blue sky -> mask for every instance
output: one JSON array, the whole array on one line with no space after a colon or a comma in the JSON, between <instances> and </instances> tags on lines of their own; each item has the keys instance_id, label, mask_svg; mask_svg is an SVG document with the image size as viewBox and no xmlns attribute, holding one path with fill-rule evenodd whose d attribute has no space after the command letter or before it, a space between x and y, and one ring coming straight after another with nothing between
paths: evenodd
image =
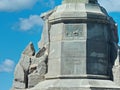
<instances>
[{"instance_id":1,"label":"blue sky","mask_svg":"<svg viewBox=\"0 0 120 90\"><path fill-rule=\"evenodd\" d=\"M15 66L19 60L21 53L30 41L32 41L37 51L37 44L40 39L43 26L43 22L39 16L40 14L49 10L60 4L62 0L9 0L0 0L0 90L10 90L10 88L12 85L13 75ZM100 4L106 8L109 13L109 15L113 17L116 22L117 22L119 27L120 27L120 4L118 1L120 0L99 0ZM120 28L119 29L120 31Z\"/></svg>"}]
</instances>

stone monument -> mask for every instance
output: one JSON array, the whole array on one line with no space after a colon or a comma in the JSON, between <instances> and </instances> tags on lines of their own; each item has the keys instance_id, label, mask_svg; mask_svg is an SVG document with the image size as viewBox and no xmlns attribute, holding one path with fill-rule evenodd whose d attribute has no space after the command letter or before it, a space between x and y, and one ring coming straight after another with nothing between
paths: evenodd
<instances>
[{"instance_id":1,"label":"stone monument","mask_svg":"<svg viewBox=\"0 0 120 90\"><path fill-rule=\"evenodd\" d=\"M108 15L105 9L98 4L97 0L63 0L62 5L57 6L55 9L48 12L42 14L41 17L45 22L43 31L42 38L38 44L39 48L39 51L35 53L34 47L31 42L23 52L20 60L15 70L15 76L13 84L12 90L120 90L120 68L119 51L117 43L118 43L117 26L113 19Z\"/></svg>"}]
</instances>

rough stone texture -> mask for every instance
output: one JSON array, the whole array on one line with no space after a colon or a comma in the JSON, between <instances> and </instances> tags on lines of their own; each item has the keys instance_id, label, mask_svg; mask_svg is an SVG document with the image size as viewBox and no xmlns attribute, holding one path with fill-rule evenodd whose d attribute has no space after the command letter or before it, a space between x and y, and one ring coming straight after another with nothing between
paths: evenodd
<instances>
[{"instance_id":1,"label":"rough stone texture","mask_svg":"<svg viewBox=\"0 0 120 90\"><path fill-rule=\"evenodd\" d=\"M14 78L13 84L13 88L15 88L19 89L20 88L25 89L27 86L28 81L28 77L27 77L30 63L30 58L28 56L22 55L20 60L15 69Z\"/></svg>"},{"instance_id":2,"label":"rough stone texture","mask_svg":"<svg viewBox=\"0 0 120 90\"><path fill-rule=\"evenodd\" d=\"M36 74L32 74L28 75L28 79L29 77L28 82L28 88L34 87L36 85L40 82L44 80L45 78L45 77L40 75L39 73L34 73Z\"/></svg>"},{"instance_id":3,"label":"rough stone texture","mask_svg":"<svg viewBox=\"0 0 120 90\"><path fill-rule=\"evenodd\" d=\"M14 83L13 87L14 85L14 88L19 89L25 89L26 87L25 83L21 81L16 81L12 82Z\"/></svg>"},{"instance_id":4,"label":"rough stone texture","mask_svg":"<svg viewBox=\"0 0 120 90\"><path fill-rule=\"evenodd\" d=\"M20 60L15 69L14 78L13 84L13 88L20 88L25 89L27 86L28 78L27 77L30 63L30 58L28 56L22 55Z\"/></svg>"},{"instance_id":5,"label":"rough stone texture","mask_svg":"<svg viewBox=\"0 0 120 90\"><path fill-rule=\"evenodd\" d=\"M118 51L118 56L115 62L113 69L114 82L118 85L120 86L120 47Z\"/></svg>"},{"instance_id":6,"label":"rough stone texture","mask_svg":"<svg viewBox=\"0 0 120 90\"><path fill-rule=\"evenodd\" d=\"M29 44L23 52L23 54L30 56L34 56L35 52L35 50L32 42L29 43Z\"/></svg>"},{"instance_id":7,"label":"rough stone texture","mask_svg":"<svg viewBox=\"0 0 120 90\"><path fill-rule=\"evenodd\" d=\"M114 80L115 83L120 86L120 65L118 66L114 66L113 70Z\"/></svg>"},{"instance_id":8,"label":"rough stone texture","mask_svg":"<svg viewBox=\"0 0 120 90\"><path fill-rule=\"evenodd\" d=\"M29 56L22 54L21 57L20 61L19 62L19 63L25 71L28 71L31 61L31 58Z\"/></svg>"},{"instance_id":9,"label":"rough stone texture","mask_svg":"<svg viewBox=\"0 0 120 90\"><path fill-rule=\"evenodd\" d=\"M48 55L47 50L44 46L44 51L43 49L39 50L39 56L37 52L35 55L35 52L33 44L30 41L30 43L23 52L21 56L20 60L15 69L13 84L13 86L11 90L17 90L21 89L20 90L29 88L33 87L40 82L46 79L45 78L44 76L47 72L47 57Z\"/></svg>"},{"instance_id":10,"label":"rough stone texture","mask_svg":"<svg viewBox=\"0 0 120 90\"><path fill-rule=\"evenodd\" d=\"M25 76L26 76L25 80L26 90L120 90L120 87L118 83L120 82L119 64L119 60L115 59L117 58L117 49L118 51L117 44L118 42L117 27L113 19L107 14L106 10L97 3L97 0L64 0L62 5L60 5L53 10L49 12L42 14L41 16L45 22L44 28L41 41L38 44L40 49L36 54L32 44L28 45L28 46L23 53L22 60L21 58L20 64L25 72ZM113 64L116 62L118 64ZM23 83L18 82L21 84Z\"/></svg>"},{"instance_id":11,"label":"rough stone texture","mask_svg":"<svg viewBox=\"0 0 120 90\"><path fill-rule=\"evenodd\" d=\"M25 82L24 81L25 76L24 71L21 65L19 64L21 63L18 63L15 69L15 74L14 72L15 77L15 81Z\"/></svg>"},{"instance_id":12,"label":"rough stone texture","mask_svg":"<svg viewBox=\"0 0 120 90\"><path fill-rule=\"evenodd\" d=\"M34 63L33 61L31 65L30 65L28 79L28 88L34 87L34 86L40 82L45 80L45 76L44 75L46 74L47 70L46 59L47 61L47 55L46 54L37 59L34 59ZM35 62L36 61L38 62Z\"/></svg>"}]
</instances>

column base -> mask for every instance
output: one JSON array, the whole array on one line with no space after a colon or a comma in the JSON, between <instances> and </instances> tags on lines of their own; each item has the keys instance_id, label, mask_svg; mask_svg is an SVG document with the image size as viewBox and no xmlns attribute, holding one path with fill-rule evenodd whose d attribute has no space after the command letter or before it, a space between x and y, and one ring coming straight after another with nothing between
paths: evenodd
<instances>
[{"instance_id":1,"label":"column base","mask_svg":"<svg viewBox=\"0 0 120 90\"><path fill-rule=\"evenodd\" d=\"M41 82L35 86L36 87L29 89L32 90L120 90L120 87L118 86L113 82L109 80L102 80L88 79L49 79L51 80L46 80L42 82Z\"/></svg>"}]
</instances>

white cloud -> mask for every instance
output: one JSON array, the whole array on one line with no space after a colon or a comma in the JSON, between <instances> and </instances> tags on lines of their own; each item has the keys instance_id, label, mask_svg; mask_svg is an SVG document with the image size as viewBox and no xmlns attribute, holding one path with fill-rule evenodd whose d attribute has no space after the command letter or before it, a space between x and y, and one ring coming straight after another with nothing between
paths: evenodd
<instances>
[{"instance_id":1,"label":"white cloud","mask_svg":"<svg viewBox=\"0 0 120 90\"><path fill-rule=\"evenodd\" d=\"M50 7L51 8L55 6L55 1L53 0L43 1L45 0L0 0L0 11L14 11L26 9L31 8L33 6L34 6L38 1L40 5L45 5L43 6Z\"/></svg>"},{"instance_id":2,"label":"white cloud","mask_svg":"<svg viewBox=\"0 0 120 90\"><path fill-rule=\"evenodd\" d=\"M20 30L21 30L25 31L33 29L35 26L39 26L39 27L43 25L43 21L40 17L39 15L30 15L29 18L20 18L19 26Z\"/></svg>"},{"instance_id":3,"label":"white cloud","mask_svg":"<svg viewBox=\"0 0 120 90\"><path fill-rule=\"evenodd\" d=\"M120 12L120 1L118 0L98 0L101 6L105 7L105 9L109 12Z\"/></svg>"},{"instance_id":4,"label":"white cloud","mask_svg":"<svg viewBox=\"0 0 120 90\"><path fill-rule=\"evenodd\" d=\"M0 11L14 11L28 8L32 7L37 1L38 0L0 0Z\"/></svg>"},{"instance_id":5,"label":"white cloud","mask_svg":"<svg viewBox=\"0 0 120 90\"><path fill-rule=\"evenodd\" d=\"M11 59L6 59L5 61L0 64L0 72L12 72L14 69L15 64L14 61L10 60Z\"/></svg>"}]
</instances>

